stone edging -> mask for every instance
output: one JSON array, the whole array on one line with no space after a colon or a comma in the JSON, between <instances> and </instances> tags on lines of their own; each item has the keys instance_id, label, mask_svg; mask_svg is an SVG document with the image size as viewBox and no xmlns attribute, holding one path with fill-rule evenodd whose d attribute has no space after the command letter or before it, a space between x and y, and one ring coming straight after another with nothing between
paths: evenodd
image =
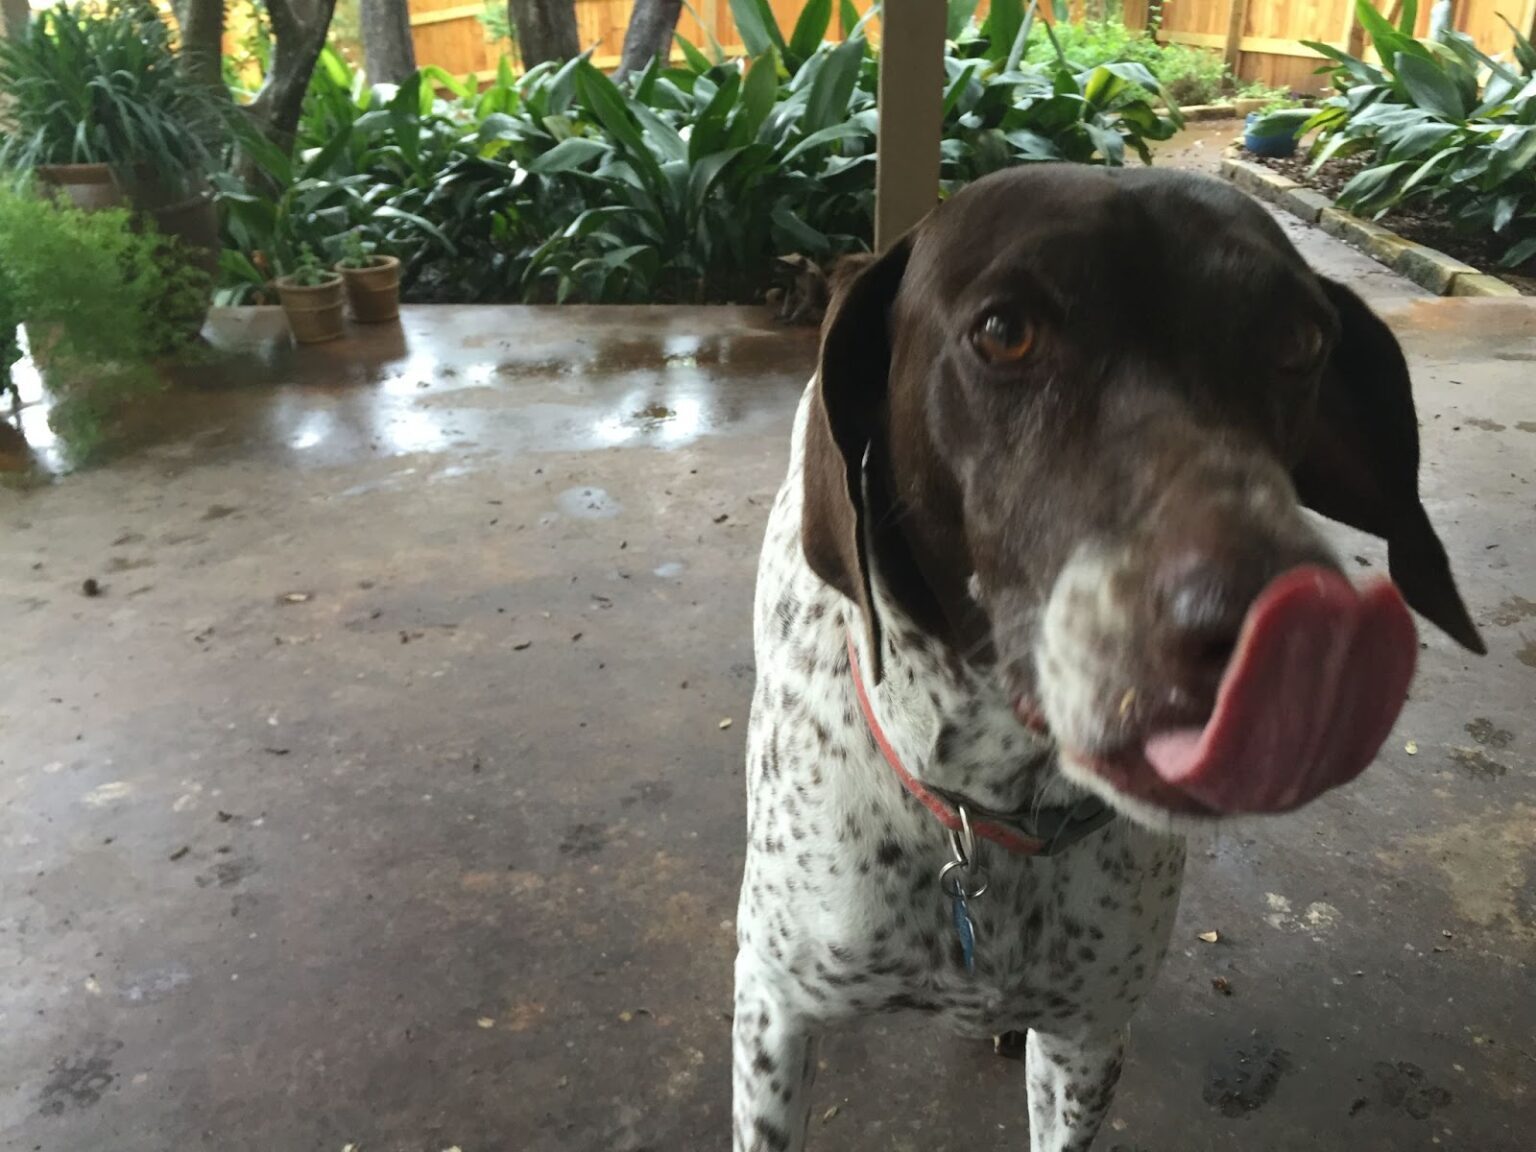
<instances>
[{"instance_id":1,"label":"stone edging","mask_svg":"<svg viewBox=\"0 0 1536 1152\"><path fill-rule=\"evenodd\" d=\"M1250 98L1236 98L1232 100L1210 104L1185 106L1180 110L1186 122L1203 122L1246 117L1249 113L1258 111L1267 103L1264 99Z\"/></svg>"},{"instance_id":2,"label":"stone edging","mask_svg":"<svg viewBox=\"0 0 1536 1152\"><path fill-rule=\"evenodd\" d=\"M1411 242L1378 224L1362 220L1334 206L1332 199L1264 166L1243 159L1240 148L1231 147L1222 155L1220 173L1246 192L1279 207L1365 252L1376 260L1432 292L1444 296L1517 297L1522 295L1516 287L1432 248Z\"/></svg>"}]
</instances>

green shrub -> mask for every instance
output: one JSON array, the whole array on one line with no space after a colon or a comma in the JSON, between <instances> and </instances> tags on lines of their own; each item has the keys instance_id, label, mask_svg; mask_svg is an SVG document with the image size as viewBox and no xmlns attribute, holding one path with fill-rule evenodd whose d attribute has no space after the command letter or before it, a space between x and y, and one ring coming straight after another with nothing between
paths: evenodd
<instances>
[{"instance_id":1,"label":"green shrub","mask_svg":"<svg viewBox=\"0 0 1536 1152\"><path fill-rule=\"evenodd\" d=\"M1407 2L1396 27L1364 0L1357 0L1357 13L1383 63L1377 67L1322 43L1310 45L1334 61L1333 80L1337 92L1301 130L1320 129L1312 150L1314 169L1334 157L1368 152L1373 160L1340 191L1339 204L1355 213L1378 216L1409 202L1423 202L1463 231L1495 237L1505 247L1501 263L1514 268L1536 257L1536 48L1514 28L1516 66L1489 58L1464 34L1447 29L1434 41L1418 41L1412 35L1417 5Z\"/></svg>"},{"instance_id":2,"label":"green shrub","mask_svg":"<svg viewBox=\"0 0 1536 1152\"><path fill-rule=\"evenodd\" d=\"M136 229L126 209L88 212L16 191L0 190L0 339L8 344L5 383L16 353L15 328L24 323L34 352L43 367L43 381L55 398L49 422L79 455L90 452L118 405L129 396L158 386L153 360L186 346L190 336L167 318L198 308L207 282L176 253L173 240Z\"/></svg>"},{"instance_id":3,"label":"green shrub","mask_svg":"<svg viewBox=\"0 0 1536 1152\"><path fill-rule=\"evenodd\" d=\"M1210 104L1230 94L1234 82L1221 55L1210 50L1179 44L1160 44L1149 31L1128 29L1117 20L1091 21L1075 23L1060 22L1047 31L1043 26L1034 31L1024 59L1032 63L1050 62L1056 52L1052 37L1069 59L1082 68L1113 62L1134 62L1145 66L1161 83L1164 93L1177 104Z\"/></svg>"},{"instance_id":4,"label":"green shrub","mask_svg":"<svg viewBox=\"0 0 1536 1152\"><path fill-rule=\"evenodd\" d=\"M403 85L388 100L364 87L338 58L327 55L310 86L296 158L253 144L281 193L272 196L226 184L226 299L251 298L269 276L288 269L303 242L331 253L349 230L359 229L374 249L402 258L402 285L410 300L750 301L761 297L777 255L800 253L819 260L867 248L872 231L878 62L861 33L835 45L822 42L833 5L809 5L787 38L758 0L734 0L748 15L742 35L761 51L747 61L717 62L685 41L683 67L656 62L620 87L583 59L537 66L518 79L505 66L485 90L430 71ZM1020 63L1032 22L1021 0L997 0L985 28L964 35L947 57L942 175L944 192L1006 165L1052 160L1115 164L1176 130L1177 114L1159 114L1146 101L1159 82L1141 65L1122 61L1082 68L1058 55L1038 66Z\"/></svg>"}]
</instances>

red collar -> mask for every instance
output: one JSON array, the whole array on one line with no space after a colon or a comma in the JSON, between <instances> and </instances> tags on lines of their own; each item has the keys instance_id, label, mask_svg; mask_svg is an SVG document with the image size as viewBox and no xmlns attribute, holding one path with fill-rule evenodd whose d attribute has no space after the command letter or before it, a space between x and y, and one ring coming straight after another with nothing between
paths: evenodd
<instances>
[{"instance_id":1,"label":"red collar","mask_svg":"<svg viewBox=\"0 0 1536 1152\"><path fill-rule=\"evenodd\" d=\"M940 823L951 832L959 833L963 825L955 805L931 791L907 771L885 734L875 714L861 674L855 645L851 633L846 640L851 673L861 710L871 734L884 757L905 789L937 818ZM1011 852L1023 855L1038 855L1046 853L1047 842L1039 838L1025 835L1008 826L989 819L975 819L970 822L975 835L998 844Z\"/></svg>"},{"instance_id":2,"label":"red collar","mask_svg":"<svg viewBox=\"0 0 1536 1152\"><path fill-rule=\"evenodd\" d=\"M1087 797L1067 810L1035 810L1015 817L973 816L974 806L966 805L971 827L975 835L998 844L1010 852L1028 856L1057 854L1112 821L1117 813L1097 797ZM885 759L905 789L937 818L944 828L953 833L961 833L963 827L957 804L927 787L907 771L885 734L875 714L861 675L855 644L851 632L847 637L847 649L851 673L861 710L871 734Z\"/></svg>"}]
</instances>

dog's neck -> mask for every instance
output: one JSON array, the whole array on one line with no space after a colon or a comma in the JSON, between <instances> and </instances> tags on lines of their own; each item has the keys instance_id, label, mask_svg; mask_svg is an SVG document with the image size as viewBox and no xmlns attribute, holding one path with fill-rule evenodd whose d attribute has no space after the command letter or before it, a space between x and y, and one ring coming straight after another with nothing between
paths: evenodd
<instances>
[{"instance_id":1,"label":"dog's neck","mask_svg":"<svg viewBox=\"0 0 1536 1152\"><path fill-rule=\"evenodd\" d=\"M906 770L924 784L950 797L963 798L978 810L1006 813L1072 805L1086 795L1057 772L1054 741L1025 728L1015 716L1009 697L991 669L970 663L918 627L886 593L876 571L873 588L883 639L883 674L879 686L865 683L881 727ZM863 668L870 668L866 630L854 624L853 635ZM857 622L857 609L850 608L851 619Z\"/></svg>"}]
</instances>

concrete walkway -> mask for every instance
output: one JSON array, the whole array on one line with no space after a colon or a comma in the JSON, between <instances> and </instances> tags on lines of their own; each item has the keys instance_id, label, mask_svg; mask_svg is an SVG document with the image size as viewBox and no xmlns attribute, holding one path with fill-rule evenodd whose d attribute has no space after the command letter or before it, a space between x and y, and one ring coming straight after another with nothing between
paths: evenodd
<instances>
[{"instance_id":1,"label":"concrete walkway","mask_svg":"<svg viewBox=\"0 0 1536 1152\"><path fill-rule=\"evenodd\" d=\"M350 1142L365 1152L678 1152L726 1146L732 923L742 844L741 744L752 677L748 606L760 530L783 468L790 411L814 360L814 332L771 328L745 309L411 309L402 328L292 357L271 336L268 317L222 319L235 359L140 411L129 451L116 462L30 491L0 490L0 604L5 614L0 739L0 1148L49 1152L339 1152ZM1501 1152L1529 1149L1536 1065L1536 396L1536 313L1528 304L1434 300L1323 236L1304 234L1307 255L1390 310L1416 369L1425 431L1425 490L1493 654L1473 661L1427 630L1421 680L1379 767L1297 817L1230 827L1198 846L1170 963L1140 1022L1106 1148L1127 1152L1399 1152L1435 1146ZM819 1150L943 1152L1027 1147L1022 1068L894 1016L828 1039L813 1125ZM1346 553L1379 570L1381 549L1350 539Z\"/></svg>"}]
</instances>

